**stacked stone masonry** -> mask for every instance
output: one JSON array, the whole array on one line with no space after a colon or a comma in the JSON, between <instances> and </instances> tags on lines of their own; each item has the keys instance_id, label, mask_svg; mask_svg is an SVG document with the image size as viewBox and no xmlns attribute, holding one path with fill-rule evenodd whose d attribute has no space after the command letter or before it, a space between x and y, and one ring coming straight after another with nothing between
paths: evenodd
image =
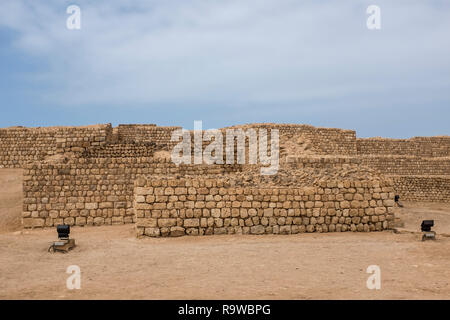
<instances>
[{"instance_id":1,"label":"stacked stone masonry","mask_svg":"<svg viewBox=\"0 0 450 320\"><path fill-rule=\"evenodd\" d=\"M70 225L95 225L134 223L133 198L133 191L134 181L138 176L151 174L156 175L196 175L201 176L210 174L221 175L231 172L238 172L240 167L232 165L214 166L202 165L183 165L177 166L168 160L145 158L100 158L74 159L67 163L52 164L44 163L29 164L25 166L23 180L23 227L48 227L63 223Z\"/></svg>"},{"instance_id":2,"label":"stacked stone masonry","mask_svg":"<svg viewBox=\"0 0 450 320\"><path fill-rule=\"evenodd\" d=\"M403 155L425 157L450 157L450 136L438 136L436 137L417 137L409 139L393 139L375 138L357 139L356 143L357 147L357 153L360 155Z\"/></svg>"},{"instance_id":3,"label":"stacked stone masonry","mask_svg":"<svg viewBox=\"0 0 450 320\"><path fill-rule=\"evenodd\" d=\"M97 126L79 127L70 127L24 128L20 127L14 128L0 128L0 168L21 168L26 164L35 161L41 161L50 156L71 152L80 153L91 147L95 147L104 145L108 143L112 132L111 125L95 125Z\"/></svg>"},{"instance_id":4,"label":"stacked stone masonry","mask_svg":"<svg viewBox=\"0 0 450 320\"><path fill-rule=\"evenodd\" d=\"M303 138L305 142L310 144L315 154L322 155L345 155L349 156L357 154L356 143L356 132L352 130L337 129L331 128L319 128L308 125L288 124L249 124L230 127L227 129L241 129L245 130L249 128L260 129L266 129L270 135L271 129L277 129L279 133L280 137L284 137L287 139L293 139L299 137Z\"/></svg>"},{"instance_id":5,"label":"stacked stone masonry","mask_svg":"<svg viewBox=\"0 0 450 320\"><path fill-rule=\"evenodd\" d=\"M118 140L126 142L150 142L155 144L158 149L169 151L173 148L176 143L171 141L171 138L173 131L181 129L181 127L163 127L157 126L153 124L147 125L118 125Z\"/></svg>"},{"instance_id":6,"label":"stacked stone masonry","mask_svg":"<svg viewBox=\"0 0 450 320\"><path fill-rule=\"evenodd\" d=\"M199 235L224 234L292 234L310 232L380 231L389 228L394 218L394 190L391 181L325 181L318 187L294 188L281 187L277 188L235 188L228 183L217 179L200 178L190 179L157 179L150 177L136 179L134 196L137 236L166 236Z\"/></svg>"},{"instance_id":7,"label":"stacked stone masonry","mask_svg":"<svg viewBox=\"0 0 450 320\"><path fill-rule=\"evenodd\" d=\"M429 157L407 156L388 155L380 156L368 156L364 155L359 157L361 164L374 168L387 175L403 175L407 176L420 175L429 175L433 176L438 175L450 175L450 157L437 158Z\"/></svg>"},{"instance_id":8,"label":"stacked stone masonry","mask_svg":"<svg viewBox=\"0 0 450 320\"><path fill-rule=\"evenodd\" d=\"M151 142L116 142L96 147L89 148L83 152L82 157L87 158L119 158L142 157L152 157L156 148L156 144Z\"/></svg>"},{"instance_id":9,"label":"stacked stone masonry","mask_svg":"<svg viewBox=\"0 0 450 320\"><path fill-rule=\"evenodd\" d=\"M450 176L425 176L415 175L413 176L392 176L394 183L395 191L402 196L402 199L412 201L435 202L450 202Z\"/></svg>"},{"instance_id":10,"label":"stacked stone masonry","mask_svg":"<svg viewBox=\"0 0 450 320\"><path fill-rule=\"evenodd\" d=\"M181 127L160 127L154 124L144 125L120 125L114 128L109 124L81 127L62 127L32 128L16 127L0 129L0 168L23 168L23 223L25 227L53 226L59 223L75 225L94 225L137 222L135 204L134 181L143 176L153 176L155 181L163 181L164 175L182 177L202 178L209 175L237 177L244 172L258 172L252 165L182 165L178 167L160 151L170 151L177 142L171 140L172 133ZM220 129L224 134L226 129L267 129L270 137L272 129L278 129L280 137L280 171L301 170L344 171L356 167L370 168L380 176L392 181L392 185L381 187L392 189L387 200L391 200L391 193L399 194L402 200L450 202L450 136L418 137L410 139L357 138L354 130L319 128L306 125L286 124L249 124ZM199 227L188 227L181 225L169 226L185 228L184 233L195 234L190 228L198 228L198 234L215 233L232 232L230 227L235 227L235 232L252 233L251 229L262 230L255 222L257 216L266 233L285 233L289 228L292 234L303 228L294 227L309 224L280 224L264 225L257 207L238 207L242 209L255 209L257 213L251 227L249 217L236 217L238 225L221 217L224 226L210 226L213 217L199 216ZM275 188L267 188L257 184L252 187L252 196L264 196L260 192L286 192L290 196L297 197L308 188L316 188L315 194L321 200L326 188L303 186L289 186L280 184ZM166 235L167 229L158 225L160 235ZM280 200L276 200L274 209L298 209L294 208L278 208ZM342 230L353 224L339 222ZM321 225L316 230L334 230ZM201 202L202 197L188 201ZM169 198L167 203L169 207L173 198ZM192 219L186 216L174 219ZM298 200L306 205L307 200ZM240 194L226 194L231 197ZM204 228L204 218L208 221ZM193 143L193 130L190 134ZM208 144L204 141L203 148Z\"/></svg>"}]
</instances>

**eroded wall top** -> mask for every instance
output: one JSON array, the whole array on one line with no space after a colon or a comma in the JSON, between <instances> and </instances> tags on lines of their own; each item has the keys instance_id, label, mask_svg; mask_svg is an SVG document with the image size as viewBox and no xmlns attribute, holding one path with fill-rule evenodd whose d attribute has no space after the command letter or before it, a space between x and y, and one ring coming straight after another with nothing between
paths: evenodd
<instances>
[{"instance_id":1,"label":"eroded wall top","mask_svg":"<svg viewBox=\"0 0 450 320\"><path fill-rule=\"evenodd\" d=\"M450 136L437 136L435 137L416 137L409 139L398 139L376 138L358 138L356 142L358 154L365 155L405 155L427 157L450 157Z\"/></svg>"}]
</instances>

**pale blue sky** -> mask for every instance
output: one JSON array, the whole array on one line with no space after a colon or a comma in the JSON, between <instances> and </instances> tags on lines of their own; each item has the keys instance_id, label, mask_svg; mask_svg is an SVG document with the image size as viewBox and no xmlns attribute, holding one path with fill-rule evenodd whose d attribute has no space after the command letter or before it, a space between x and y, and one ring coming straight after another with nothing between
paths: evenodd
<instances>
[{"instance_id":1,"label":"pale blue sky","mask_svg":"<svg viewBox=\"0 0 450 320\"><path fill-rule=\"evenodd\" d=\"M318 126L354 129L360 137L381 136L402 138L423 135L450 135L450 2L433 0L362 1L234 0L118 1L0 0L0 104L2 112L0 127L15 126L83 125L98 123L156 123L160 125L179 125L192 129L194 120L203 120L204 129L254 122L305 123ZM371 31L366 28L366 7L372 3L381 7L381 30ZM66 7L76 3L81 9L81 30L67 30L66 25Z\"/></svg>"}]
</instances>

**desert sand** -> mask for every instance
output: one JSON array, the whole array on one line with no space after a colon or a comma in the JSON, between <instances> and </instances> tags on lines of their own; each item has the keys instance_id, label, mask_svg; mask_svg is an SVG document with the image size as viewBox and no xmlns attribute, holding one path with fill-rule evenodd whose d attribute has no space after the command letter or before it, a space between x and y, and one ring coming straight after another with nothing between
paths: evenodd
<instances>
[{"instance_id":1,"label":"desert sand","mask_svg":"<svg viewBox=\"0 0 450 320\"><path fill-rule=\"evenodd\" d=\"M57 237L54 229L18 231L0 234L0 299L7 299L446 299L450 298L450 238L441 236L435 241L421 242L419 234L409 233L394 234L394 232L305 234L284 236L271 235L257 236L219 236L146 239L136 239L133 225L73 228L72 235L76 240L78 246L67 254L47 252L48 245ZM374 264L381 267L382 290L366 289L367 267ZM81 290L68 290L66 286L66 270L69 265L78 265L81 269Z\"/></svg>"},{"instance_id":2,"label":"desert sand","mask_svg":"<svg viewBox=\"0 0 450 320\"><path fill-rule=\"evenodd\" d=\"M22 169L6 169L2 168L0 171L0 232L16 231L21 229L22 193Z\"/></svg>"}]
</instances>

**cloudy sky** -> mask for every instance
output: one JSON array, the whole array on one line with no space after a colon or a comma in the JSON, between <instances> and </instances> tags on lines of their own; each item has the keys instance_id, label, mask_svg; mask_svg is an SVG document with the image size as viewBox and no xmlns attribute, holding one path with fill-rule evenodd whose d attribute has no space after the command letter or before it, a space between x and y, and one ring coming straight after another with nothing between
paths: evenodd
<instances>
[{"instance_id":1,"label":"cloudy sky","mask_svg":"<svg viewBox=\"0 0 450 320\"><path fill-rule=\"evenodd\" d=\"M204 129L251 122L307 123L317 126L355 129L360 137L381 136L402 138L421 135L450 135L450 1L444 0L370 0L311 1L293 0L160 0L156 1L90 0L0 0L0 104L2 112L0 127L15 126L81 125L99 123L156 123L160 125L179 125L192 129L194 120L203 120ZM70 30L66 28L67 8L72 3L81 8L81 30ZM366 25L368 6L373 4L381 7L381 30L369 30Z\"/></svg>"}]
</instances>

